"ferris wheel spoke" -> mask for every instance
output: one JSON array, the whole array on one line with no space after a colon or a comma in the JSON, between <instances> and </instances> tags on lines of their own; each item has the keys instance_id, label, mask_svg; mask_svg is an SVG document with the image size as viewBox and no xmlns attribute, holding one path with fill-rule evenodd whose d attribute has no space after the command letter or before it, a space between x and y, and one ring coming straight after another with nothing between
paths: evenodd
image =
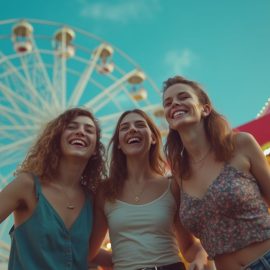
<instances>
[{"instance_id":1,"label":"ferris wheel spoke","mask_svg":"<svg viewBox=\"0 0 270 270\"><path fill-rule=\"evenodd\" d=\"M2 86L3 88L3 90L1 91L4 96L14 110L13 110L14 112L23 113L21 108L19 106L16 101L16 97L15 99L14 96L20 98L20 96L14 91L5 86L0 82L0 91ZM5 115L8 119L12 121L11 119L13 118L12 116L7 114L3 108L3 115ZM24 123L26 122L22 117L21 119ZM3 107L2 105L1 107Z\"/></svg>"},{"instance_id":2,"label":"ferris wheel spoke","mask_svg":"<svg viewBox=\"0 0 270 270\"><path fill-rule=\"evenodd\" d=\"M24 154L22 153L18 153L18 151L14 149L13 153L12 154L10 150L7 156L8 157L5 157L4 161L1 162L1 166L0 167L2 168L13 164L17 164L17 163L21 162L24 156Z\"/></svg>"},{"instance_id":3,"label":"ferris wheel spoke","mask_svg":"<svg viewBox=\"0 0 270 270\"><path fill-rule=\"evenodd\" d=\"M16 109L22 110L16 105L16 100L21 102L21 103L27 107L33 109L31 110L39 115L41 114L41 110L35 106L30 102L26 99L21 96L20 96L15 92L10 89L2 83L0 81L0 90L2 90L2 92L15 108Z\"/></svg>"},{"instance_id":4,"label":"ferris wheel spoke","mask_svg":"<svg viewBox=\"0 0 270 270\"><path fill-rule=\"evenodd\" d=\"M34 56L30 54L24 54L26 55L21 55L20 58L22 64L22 68L24 72L25 76L22 81L28 82L26 83L30 86L29 89L33 95L32 98L34 103L38 104L37 103L41 104L43 108L45 108L49 111L50 109L48 97L46 97L48 90L46 89L42 89L42 85L44 84L44 79L40 73L39 75L39 69L38 65L35 61L35 59L31 60L31 58ZM32 65L31 62L31 61L35 62ZM42 92L46 92L42 94ZM36 90L39 89L39 91ZM47 83L46 81L45 84Z\"/></svg>"},{"instance_id":5,"label":"ferris wheel spoke","mask_svg":"<svg viewBox=\"0 0 270 270\"><path fill-rule=\"evenodd\" d=\"M98 47L94 54L94 58L91 54L90 60L89 58L88 64L82 75L75 88L69 100L68 105L77 105L87 84L91 76L99 58L101 52L103 48L102 44L101 46Z\"/></svg>"},{"instance_id":6,"label":"ferris wheel spoke","mask_svg":"<svg viewBox=\"0 0 270 270\"><path fill-rule=\"evenodd\" d=\"M1 44L0 59L0 140L0 191L13 179L13 173L24 159L36 137L37 132L43 123L67 109L74 106L82 106L90 109L97 115L102 131L102 143L107 146L114 131L116 121L124 110L139 108L151 113L160 124L162 112L159 105L151 105L160 101L160 92L151 80L146 75L142 69L126 54L106 41L84 30L54 22L29 19L15 19L11 20L0 21L1 31L0 40ZM2 246L0 243L0 262L9 260L6 255L9 248L5 243L10 243L7 238L9 227L13 224L12 216L0 224L0 241L4 241ZM151 88L147 93L144 86ZM13 54L11 45L15 51Z\"/></svg>"},{"instance_id":7,"label":"ferris wheel spoke","mask_svg":"<svg viewBox=\"0 0 270 270\"><path fill-rule=\"evenodd\" d=\"M98 95L93 98L85 104L84 104L87 108L91 108L95 106L94 105L98 104L100 100L101 100L105 97L104 96L108 95L108 93L113 92L118 87L126 81L127 81L129 77L130 77L134 74L136 74L137 70L133 70L125 75L121 78L117 80L114 84L110 85L109 87L105 89Z\"/></svg>"},{"instance_id":8,"label":"ferris wheel spoke","mask_svg":"<svg viewBox=\"0 0 270 270\"><path fill-rule=\"evenodd\" d=\"M37 70L35 70L35 75L38 71L39 73L39 78L43 83L43 84L45 87L45 93L44 97L47 98L48 106L50 102L50 96L47 94L54 92L54 91L53 85L49 77L48 73L41 56L40 52L37 47L35 40L35 39L32 38L31 41L33 45L34 49L35 48L33 53L35 65L37 68ZM41 88L39 87L38 87L39 90ZM37 87L35 87L36 88L37 90Z\"/></svg>"},{"instance_id":9,"label":"ferris wheel spoke","mask_svg":"<svg viewBox=\"0 0 270 270\"><path fill-rule=\"evenodd\" d=\"M63 109L64 108L66 104L66 60L64 57L60 57L55 54L54 58L53 77L53 82L55 91L52 92L52 98L54 102L59 109L60 105ZM54 92L59 93L58 96Z\"/></svg>"},{"instance_id":10,"label":"ferris wheel spoke","mask_svg":"<svg viewBox=\"0 0 270 270\"><path fill-rule=\"evenodd\" d=\"M18 138L23 138L21 137L27 136L29 135L29 131L25 130L18 131L14 130L10 131L11 130L0 130L0 146L2 141L4 145L5 143L18 140Z\"/></svg>"},{"instance_id":11,"label":"ferris wheel spoke","mask_svg":"<svg viewBox=\"0 0 270 270\"><path fill-rule=\"evenodd\" d=\"M123 112L118 112L113 114L112 114L99 117L99 121L102 123L110 122L111 121L115 119L118 119L122 113Z\"/></svg>"},{"instance_id":12,"label":"ferris wheel spoke","mask_svg":"<svg viewBox=\"0 0 270 270\"><path fill-rule=\"evenodd\" d=\"M109 96L109 100L114 103L114 104L119 110L123 110L121 105L118 99L113 99L113 97L109 92L108 94ZM99 91L103 91L104 88L105 87L96 81L94 80L90 81L98 88L101 90Z\"/></svg>"},{"instance_id":13,"label":"ferris wheel spoke","mask_svg":"<svg viewBox=\"0 0 270 270\"><path fill-rule=\"evenodd\" d=\"M18 124L18 120L17 119L14 115L10 114L3 110L2 112L3 122L5 121L5 122L16 125ZM0 125L0 129L1 131L1 127ZM2 107L1 105L0 108Z\"/></svg>"},{"instance_id":14,"label":"ferris wheel spoke","mask_svg":"<svg viewBox=\"0 0 270 270\"><path fill-rule=\"evenodd\" d=\"M38 127L37 125L28 125L30 126L22 125L17 125L11 126L9 125L7 126L3 125L5 126L0 126L0 131L24 131L28 130L35 131L39 128Z\"/></svg>"},{"instance_id":15,"label":"ferris wheel spoke","mask_svg":"<svg viewBox=\"0 0 270 270\"><path fill-rule=\"evenodd\" d=\"M11 151L15 148L17 148L21 146L27 146L25 145L29 143L36 137L33 135L28 137L27 137L19 140L15 142L8 144L9 145L4 145L0 146L0 153L2 153L6 151Z\"/></svg>"},{"instance_id":16,"label":"ferris wheel spoke","mask_svg":"<svg viewBox=\"0 0 270 270\"><path fill-rule=\"evenodd\" d=\"M21 118L26 120L26 119L33 123L37 122L38 119L32 115L19 110L13 110L8 107L4 106L0 106L0 111L1 111L3 116L8 116L6 117L13 115L15 119ZM15 120L14 124L19 122Z\"/></svg>"},{"instance_id":17,"label":"ferris wheel spoke","mask_svg":"<svg viewBox=\"0 0 270 270\"><path fill-rule=\"evenodd\" d=\"M27 81L19 72L17 68L15 68L15 67L9 59L10 58L6 57L0 50L0 58L1 56L0 64L5 65L7 65L7 69L9 69L13 72L12 73L11 77L14 83L17 83L16 87L13 88L16 89L26 89L30 91L34 96L36 98L40 101L43 106L42 107L47 109L49 113L50 109L49 105L42 99L42 98L36 88L34 88L30 81ZM30 99L31 96L32 95L28 94ZM21 87L19 84L20 82L22 85Z\"/></svg>"}]
</instances>

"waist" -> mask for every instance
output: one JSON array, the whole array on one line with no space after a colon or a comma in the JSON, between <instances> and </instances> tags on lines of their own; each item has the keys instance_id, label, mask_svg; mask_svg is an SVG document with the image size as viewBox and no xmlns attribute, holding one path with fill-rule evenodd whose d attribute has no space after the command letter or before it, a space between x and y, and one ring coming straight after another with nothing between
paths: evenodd
<instances>
[{"instance_id":1,"label":"waist","mask_svg":"<svg viewBox=\"0 0 270 270\"><path fill-rule=\"evenodd\" d=\"M260 242L254 243L246 247L234 252L220 255L216 256L214 259L217 269L223 270L232 269L241 269L255 260L261 256L270 249L270 239Z\"/></svg>"},{"instance_id":2,"label":"waist","mask_svg":"<svg viewBox=\"0 0 270 270\"><path fill-rule=\"evenodd\" d=\"M156 266L140 268L137 270L184 270L186 269L184 264L182 262L178 262L176 263L160 266Z\"/></svg>"}]
</instances>

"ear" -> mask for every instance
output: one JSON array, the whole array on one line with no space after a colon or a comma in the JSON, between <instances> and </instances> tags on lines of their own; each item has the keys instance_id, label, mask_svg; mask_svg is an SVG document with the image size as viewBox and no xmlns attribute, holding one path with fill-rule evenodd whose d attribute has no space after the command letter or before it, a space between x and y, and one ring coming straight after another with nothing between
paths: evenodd
<instances>
[{"instance_id":1,"label":"ear","mask_svg":"<svg viewBox=\"0 0 270 270\"><path fill-rule=\"evenodd\" d=\"M152 140L151 144L156 144L156 139L153 133L151 135Z\"/></svg>"},{"instance_id":2,"label":"ear","mask_svg":"<svg viewBox=\"0 0 270 270\"><path fill-rule=\"evenodd\" d=\"M212 111L212 107L208 104L204 104L206 105L203 105L202 114L203 117L207 117L211 112Z\"/></svg>"},{"instance_id":3,"label":"ear","mask_svg":"<svg viewBox=\"0 0 270 270\"><path fill-rule=\"evenodd\" d=\"M121 149L121 147L119 143L117 147L119 149Z\"/></svg>"}]
</instances>

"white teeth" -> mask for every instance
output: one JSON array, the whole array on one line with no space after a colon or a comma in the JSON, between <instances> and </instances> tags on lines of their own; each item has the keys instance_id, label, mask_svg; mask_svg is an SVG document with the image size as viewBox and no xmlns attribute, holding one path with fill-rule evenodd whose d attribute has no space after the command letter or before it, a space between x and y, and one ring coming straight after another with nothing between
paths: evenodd
<instances>
[{"instance_id":1,"label":"white teeth","mask_svg":"<svg viewBox=\"0 0 270 270\"><path fill-rule=\"evenodd\" d=\"M184 111L177 111L173 113L173 118L177 118L175 117L186 114L186 112Z\"/></svg>"},{"instance_id":2,"label":"white teeth","mask_svg":"<svg viewBox=\"0 0 270 270\"><path fill-rule=\"evenodd\" d=\"M140 139L136 137L132 137L134 138L130 138L128 141L128 145L129 144L136 142L140 142Z\"/></svg>"},{"instance_id":3,"label":"white teeth","mask_svg":"<svg viewBox=\"0 0 270 270\"><path fill-rule=\"evenodd\" d=\"M77 139L73 140L70 142L73 146L74 145L86 146L85 142L81 140Z\"/></svg>"}]
</instances>

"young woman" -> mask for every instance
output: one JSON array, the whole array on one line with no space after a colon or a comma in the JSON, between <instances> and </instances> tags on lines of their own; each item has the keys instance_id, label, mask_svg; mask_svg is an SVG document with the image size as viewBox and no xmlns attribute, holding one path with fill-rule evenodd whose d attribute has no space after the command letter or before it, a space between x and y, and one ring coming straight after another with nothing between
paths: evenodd
<instances>
[{"instance_id":1,"label":"young woman","mask_svg":"<svg viewBox=\"0 0 270 270\"><path fill-rule=\"evenodd\" d=\"M43 269L54 270L70 269L79 270L87 269L88 238L91 234L92 224L92 206L91 193L95 190L98 183L105 175L105 169L103 160L104 148L100 141L100 129L92 114L84 109L75 108L68 110L52 121L48 123L43 132L30 150L26 158L17 172L17 177L0 192L0 223L13 212L15 223L11 231L12 242L9 263L9 270Z\"/></svg>"},{"instance_id":2,"label":"young woman","mask_svg":"<svg viewBox=\"0 0 270 270\"><path fill-rule=\"evenodd\" d=\"M229 126L228 122L214 109L208 96L196 82L188 80L179 76L167 80L164 84L163 102L165 113L170 129L165 147L174 176L178 179L181 191L180 217L185 228L199 238L210 258L214 259L217 270L262 269L270 269L270 217L268 210L270 199L270 169L265 157L258 144L250 134L233 132Z\"/></svg>"},{"instance_id":3,"label":"young woman","mask_svg":"<svg viewBox=\"0 0 270 270\"><path fill-rule=\"evenodd\" d=\"M177 214L177 205L175 201L179 201L179 191L174 181L165 177L165 163L161 153L161 137L157 128L149 117L143 111L137 109L123 113L118 121L116 128L110 143L111 148L110 171L109 179L101 187L96 197L93 232L91 238L89 259L94 258L103 240L108 228L112 247L112 255L115 270L155 269L160 270L178 270L186 269L179 256L179 251L176 241L176 236L183 255L191 262L190 269L202 270L207 261L206 253L190 234L185 231L181 224Z\"/></svg>"}]
</instances>

